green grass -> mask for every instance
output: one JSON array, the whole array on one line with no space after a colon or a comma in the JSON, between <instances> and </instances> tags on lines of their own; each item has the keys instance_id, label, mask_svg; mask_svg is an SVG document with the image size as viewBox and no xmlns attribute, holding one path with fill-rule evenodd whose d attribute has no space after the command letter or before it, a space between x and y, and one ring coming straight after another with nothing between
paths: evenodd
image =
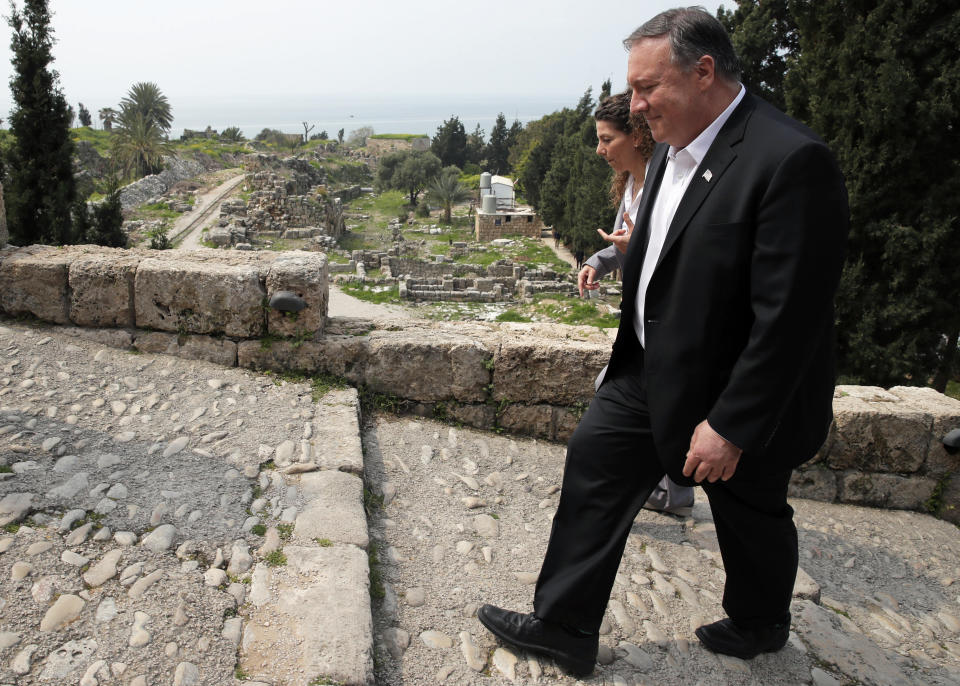
<instances>
[{"instance_id":1,"label":"green grass","mask_svg":"<svg viewBox=\"0 0 960 686\"><path fill-rule=\"evenodd\" d=\"M378 304L401 304L402 302L399 296L399 287L395 285L386 288L382 287L372 287L359 282L346 282L341 285L342 290L346 293L360 300Z\"/></svg>"},{"instance_id":2,"label":"green grass","mask_svg":"<svg viewBox=\"0 0 960 686\"><path fill-rule=\"evenodd\" d=\"M547 316L554 321L564 324L594 326L601 328L614 328L618 326L619 320L609 314L602 313L590 302L586 302L576 299L559 296L557 301L551 302L537 303L535 308L537 312Z\"/></svg>"},{"instance_id":3,"label":"green grass","mask_svg":"<svg viewBox=\"0 0 960 686\"><path fill-rule=\"evenodd\" d=\"M321 547L332 547L334 544L330 539L324 538L314 538L315 542Z\"/></svg>"},{"instance_id":4,"label":"green grass","mask_svg":"<svg viewBox=\"0 0 960 686\"><path fill-rule=\"evenodd\" d=\"M312 397L313 401L316 402L330 391L343 389L348 387L346 380L341 377L329 374L318 373L311 378Z\"/></svg>"},{"instance_id":5,"label":"green grass","mask_svg":"<svg viewBox=\"0 0 960 686\"><path fill-rule=\"evenodd\" d=\"M383 134L376 134L369 137L369 138L379 140L400 140L409 141L422 138L429 138L424 134L403 134L385 133Z\"/></svg>"},{"instance_id":6,"label":"green grass","mask_svg":"<svg viewBox=\"0 0 960 686\"><path fill-rule=\"evenodd\" d=\"M504 322L532 322L531 318L520 313L513 309L509 309L497 316L495 321Z\"/></svg>"},{"instance_id":7,"label":"green grass","mask_svg":"<svg viewBox=\"0 0 960 686\"><path fill-rule=\"evenodd\" d=\"M281 540L286 541L290 539L293 533L294 524L290 523L283 523L276 526L279 536Z\"/></svg>"},{"instance_id":8,"label":"green grass","mask_svg":"<svg viewBox=\"0 0 960 686\"><path fill-rule=\"evenodd\" d=\"M287 559L282 550L276 550L267 554L264 559L268 566L282 566L287 563Z\"/></svg>"},{"instance_id":9,"label":"green grass","mask_svg":"<svg viewBox=\"0 0 960 686\"><path fill-rule=\"evenodd\" d=\"M91 143L94 149L102 156L107 156L111 150L113 138L113 133L109 131L100 130L89 127L78 127L70 130L71 138L75 141L85 141Z\"/></svg>"},{"instance_id":10,"label":"green grass","mask_svg":"<svg viewBox=\"0 0 960 686\"><path fill-rule=\"evenodd\" d=\"M960 381L952 380L948 382L945 391L946 395L956 399L960 401Z\"/></svg>"},{"instance_id":11,"label":"green grass","mask_svg":"<svg viewBox=\"0 0 960 686\"><path fill-rule=\"evenodd\" d=\"M13 471L11 466L4 464L0 466L0 473L12 473Z\"/></svg>"},{"instance_id":12,"label":"green grass","mask_svg":"<svg viewBox=\"0 0 960 686\"><path fill-rule=\"evenodd\" d=\"M180 217L182 213L170 209L168 203L164 202L158 203L140 205L135 211L134 214L137 219L151 220L160 219L175 219Z\"/></svg>"},{"instance_id":13,"label":"green grass","mask_svg":"<svg viewBox=\"0 0 960 686\"><path fill-rule=\"evenodd\" d=\"M252 526L250 531L255 535L260 536L264 536L267 530L265 525L261 524L257 524Z\"/></svg>"}]
</instances>

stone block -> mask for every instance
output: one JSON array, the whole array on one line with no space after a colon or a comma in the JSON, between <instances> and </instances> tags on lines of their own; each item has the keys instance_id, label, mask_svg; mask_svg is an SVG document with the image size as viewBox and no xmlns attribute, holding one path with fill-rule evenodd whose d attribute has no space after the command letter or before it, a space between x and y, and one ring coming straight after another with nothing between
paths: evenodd
<instances>
[{"instance_id":1,"label":"stone block","mask_svg":"<svg viewBox=\"0 0 960 686\"><path fill-rule=\"evenodd\" d=\"M835 430L831 436L827 464L834 469L858 469L866 471L913 473L921 469L926 459L932 419L928 413L913 408L894 396L895 400L870 401L850 394L833 400Z\"/></svg>"},{"instance_id":2,"label":"stone block","mask_svg":"<svg viewBox=\"0 0 960 686\"><path fill-rule=\"evenodd\" d=\"M360 438L358 393L354 388L330 390L317 402L316 410L312 424L312 436L310 440L316 464L322 469L354 473L362 476L364 469L363 452Z\"/></svg>"},{"instance_id":3,"label":"stone block","mask_svg":"<svg viewBox=\"0 0 960 686\"><path fill-rule=\"evenodd\" d=\"M158 332L137 332L132 345L142 352L171 355L186 359L206 361L225 366L237 366L237 344L229 339L195 335L195 336L170 334Z\"/></svg>"},{"instance_id":4,"label":"stone block","mask_svg":"<svg viewBox=\"0 0 960 686\"><path fill-rule=\"evenodd\" d=\"M366 553L353 546L337 546L324 548L289 545L284 547L287 565L267 569L262 563L255 568L254 581L263 576L276 592L276 600L254 606L245 623L239 659L240 665L252 678L271 683L304 683L304 678L321 675L346 686L372 686L374 682L373 657L373 635L369 591L369 569Z\"/></svg>"},{"instance_id":5,"label":"stone block","mask_svg":"<svg viewBox=\"0 0 960 686\"><path fill-rule=\"evenodd\" d=\"M578 425L584 410L579 407L574 408L554 407L554 435L551 439L561 442L567 442Z\"/></svg>"},{"instance_id":6,"label":"stone block","mask_svg":"<svg viewBox=\"0 0 960 686\"><path fill-rule=\"evenodd\" d=\"M150 258L142 261L137 271L135 283L135 308L138 327L180 333L218 333L241 338L257 338L265 333L265 314L263 308L266 292L261 285L257 266L251 265Z\"/></svg>"},{"instance_id":7,"label":"stone block","mask_svg":"<svg viewBox=\"0 0 960 686\"><path fill-rule=\"evenodd\" d=\"M940 503L937 515L947 521L960 525L960 471L948 477L942 477L942 489L940 495Z\"/></svg>"},{"instance_id":8,"label":"stone block","mask_svg":"<svg viewBox=\"0 0 960 686\"><path fill-rule=\"evenodd\" d=\"M553 407L548 405L538 405L510 404L503 409L499 416L498 425L508 431L546 438L551 438L553 434Z\"/></svg>"},{"instance_id":9,"label":"stone block","mask_svg":"<svg viewBox=\"0 0 960 686\"><path fill-rule=\"evenodd\" d=\"M478 402L486 400L490 374L486 366L490 353L486 347L475 339L438 331L374 331L369 336L368 353L362 372L362 381L373 391L391 394L411 400L425 402L453 399L462 402Z\"/></svg>"},{"instance_id":10,"label":"stone block","mask_svg":"<svg viewBox=\"0 0 960 686\"><path fill-rule=\"evenodd\" d=\"M546 402L559 405L572 405L578 402L589 402L594 393L594 380L609 359L610 349L606 346L570 340L508 340L504 339L494 356L493 395L494 400L507 400L531 404Z\"/></svg>"},{"instance_id":11,"label":"stone block","mask_svg":"<svg viewBox=\"0 0 960 686\"><path fill-rule=\"evenodd\" d=\"M267 327L271 334L281 336L299 336L306 332L323 335L328 305L328 274L326 257L321 253L299 252L282 253L267 270L265 283L268 298L278 291L290 291L296 294L307 303L307 307L295 314L269 309L267 315Z\"/></svg>"},{"instance_id":12,"label":"stone block","mask_svg":"<svg viewBox=\"0 0 960 686\"><path fill-rule=\"evenodd\" d=\"M123 251L111 251L104 254L93 254L79 257L70 264L68 279L70 290L70 320L79 326L96 327L132 327L135 323L134 300L134 281L140 258Z\"/></svg>"},{"instance_id":13,"label":"stone block","mask_svg":"<svg viewBox=\"0 0 960 686\"><path fill-rule=\"evenodd\" d=\"M73 327L64 327L59 331L66 335L84 339L94 342L107 347L122 349L129 349L133 344L134 337L132 332L128 330Z\"/></svg>"},{"instance_id":14,"label":"stone block","mask_svg":"<svg viewBox=\"0 0 960 686\"><path fill-rule=\"evenodd\" d=\"M788 496L794 498L801 498L814 500L822 502L835 502L838 490L837 474L831 470L818 467L796 469L792 474L789 487Z\"/></svg>"},{"instance_id":15,"label":"stone block","mask_svg":"<svg viewBox=\"0 0 960 686\"><path fill-rule=\"evenodd\" d=\"M889 392L911 407L928 414L932 419L932 423L926 462L924 471L927 476L939 479L950 473L960 472L960 454L949 455L943 447L942 439L951 430L960 428L960 401L940 393L930 387L892 387Z\"/></svg>"},{"instance_id":16,"label":"stone block","mask_svg":"<svg viewBox=\"0 0 960 686\"><path fill-rule=\"evenodd\" d=\"M305 543L312 542L314 538L328 539L336 543L349 543L365 549L369 542L366 518L363 506L363 481L355 475L337 471L326 470L301 474L300 488L305 504L297 516L294 529L294 535L298 541Z\"/></svg>"},{"instance_id":17,"label":"stone block","mask_svg":"<svg viewBox=\"0 0 960 686\"><path fill-rule=\"evenodd\" d=\"M320 372L344 377L355 384L363 382L362 371L367 355L367 339L362 336L336 336L314 341L305 341L299 344L289 341L241 341L238 345L238 364L242 367L257 370L294 371L310 374Z\"/></svg>"},{"instance_id":18,"label":"stone block","mask_svg":"<svg viewBox=\"0 0 960 686\"><path fill-rule=\"evenodd\" d=\"M895 509L926 511L926 505L938 484L935 480L923 477L906 477L890 474L882 474L851 471L843 474L839 477L840 485L838 500L841 502Z\"/></svg>"},{"instance_id":19,"label":"stone block","mask_svg":"<svg viewBox=\"0 0 960 686\"><path fill-rule=\"evenodd\" d=\"M42 320L59 324L68 324L70 304L68 274L70 264L77 257L76 253L45 246L30 246L6 255L0 265L0 311L10 316L31 315Z\"/></svg>"},{"instance_id":20,"label":"stone block","mask_svg":"<svg viewBox=\"0 0 960 686\"><path fill-rule=\"evenodd\" d=\"M493 429L495 425L496 419L495 409L491 406L487 404L463 404L455 402L449 402L447 405L447 413L449 419L471 427L489 430Z\"/></svg>"}]
</instances>

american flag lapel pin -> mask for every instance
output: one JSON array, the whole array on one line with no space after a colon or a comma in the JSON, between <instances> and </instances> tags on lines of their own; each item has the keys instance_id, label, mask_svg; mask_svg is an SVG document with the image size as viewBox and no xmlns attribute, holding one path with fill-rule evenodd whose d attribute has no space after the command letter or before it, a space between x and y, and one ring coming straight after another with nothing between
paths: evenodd
<instances>
[{"instance_id":1,"label":"american flag lapel pin","mask_svg":"<svg viewBox=\"0 0 960 686\"><path fill-rule=\"evenodd\" d=\"M712 172L708 169L703 173L702 177L708 182L710 182L712 178Z\"/></svg>"}]
</instances>

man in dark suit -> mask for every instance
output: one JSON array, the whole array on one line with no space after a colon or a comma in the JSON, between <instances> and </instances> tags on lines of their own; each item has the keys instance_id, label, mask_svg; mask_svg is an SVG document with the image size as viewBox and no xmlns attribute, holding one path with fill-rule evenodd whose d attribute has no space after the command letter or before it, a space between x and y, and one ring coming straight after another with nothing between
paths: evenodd
<instances>
[{"instance_id":1,"label":"man in dark suit","mask_svg":"<svg viewBox=\"0 0 960 686\"><path fill-rule=\"evenodd\" d=\"M792 590L797 568L797 535L786 496L792 468L812 457L824 440L832 417L834 294L841 272L849 211L843 179L831 152L812 131L744 91L731 42L717 20L697 7L665 11L639 28L626 40L631 109L644 115L657 142L637 220L625 260L622 316L607 375L569 443L561 497L536 590L532 615L483 606L477 616L495 635L516 646L548 655L574 674L589 674L595 663L599 628L631 525L645 500L664 472L680 484L701 484L711 504L726 575L723 604L729 618L696 629L697 638L710 650L747 659L782 648L788 638Z\"/></svg>"}]
</instances>

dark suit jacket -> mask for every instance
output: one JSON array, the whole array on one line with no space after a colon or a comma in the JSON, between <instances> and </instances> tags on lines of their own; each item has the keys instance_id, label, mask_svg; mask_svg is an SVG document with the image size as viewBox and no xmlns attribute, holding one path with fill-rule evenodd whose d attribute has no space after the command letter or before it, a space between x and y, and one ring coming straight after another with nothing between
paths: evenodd
<instances>
[{"instance_id":1,"label":"dark suit jacket","mask_svg":"<svg viewBox=\"0 0 960 686\"><path fill-rule=\"evenodd\" d=\"M680 483L691 483L681 472L694 427L705 418L715 430L744 451L736 475L771 473L795 466L811 458L824 441L831 421L834 384L833 299L840 275L848 229L848 203L843 179L832 153L813 132L761 100L747 93L711 145L678 207L646 294L644 366L652 427L658 455L669 476ZM610 361L610 371L635 351L632 334L637 290L651 209L663 176L667 146L660 144L654 152L637 224L626 256L621 324Z\"/></svg>"}]
</instances>

